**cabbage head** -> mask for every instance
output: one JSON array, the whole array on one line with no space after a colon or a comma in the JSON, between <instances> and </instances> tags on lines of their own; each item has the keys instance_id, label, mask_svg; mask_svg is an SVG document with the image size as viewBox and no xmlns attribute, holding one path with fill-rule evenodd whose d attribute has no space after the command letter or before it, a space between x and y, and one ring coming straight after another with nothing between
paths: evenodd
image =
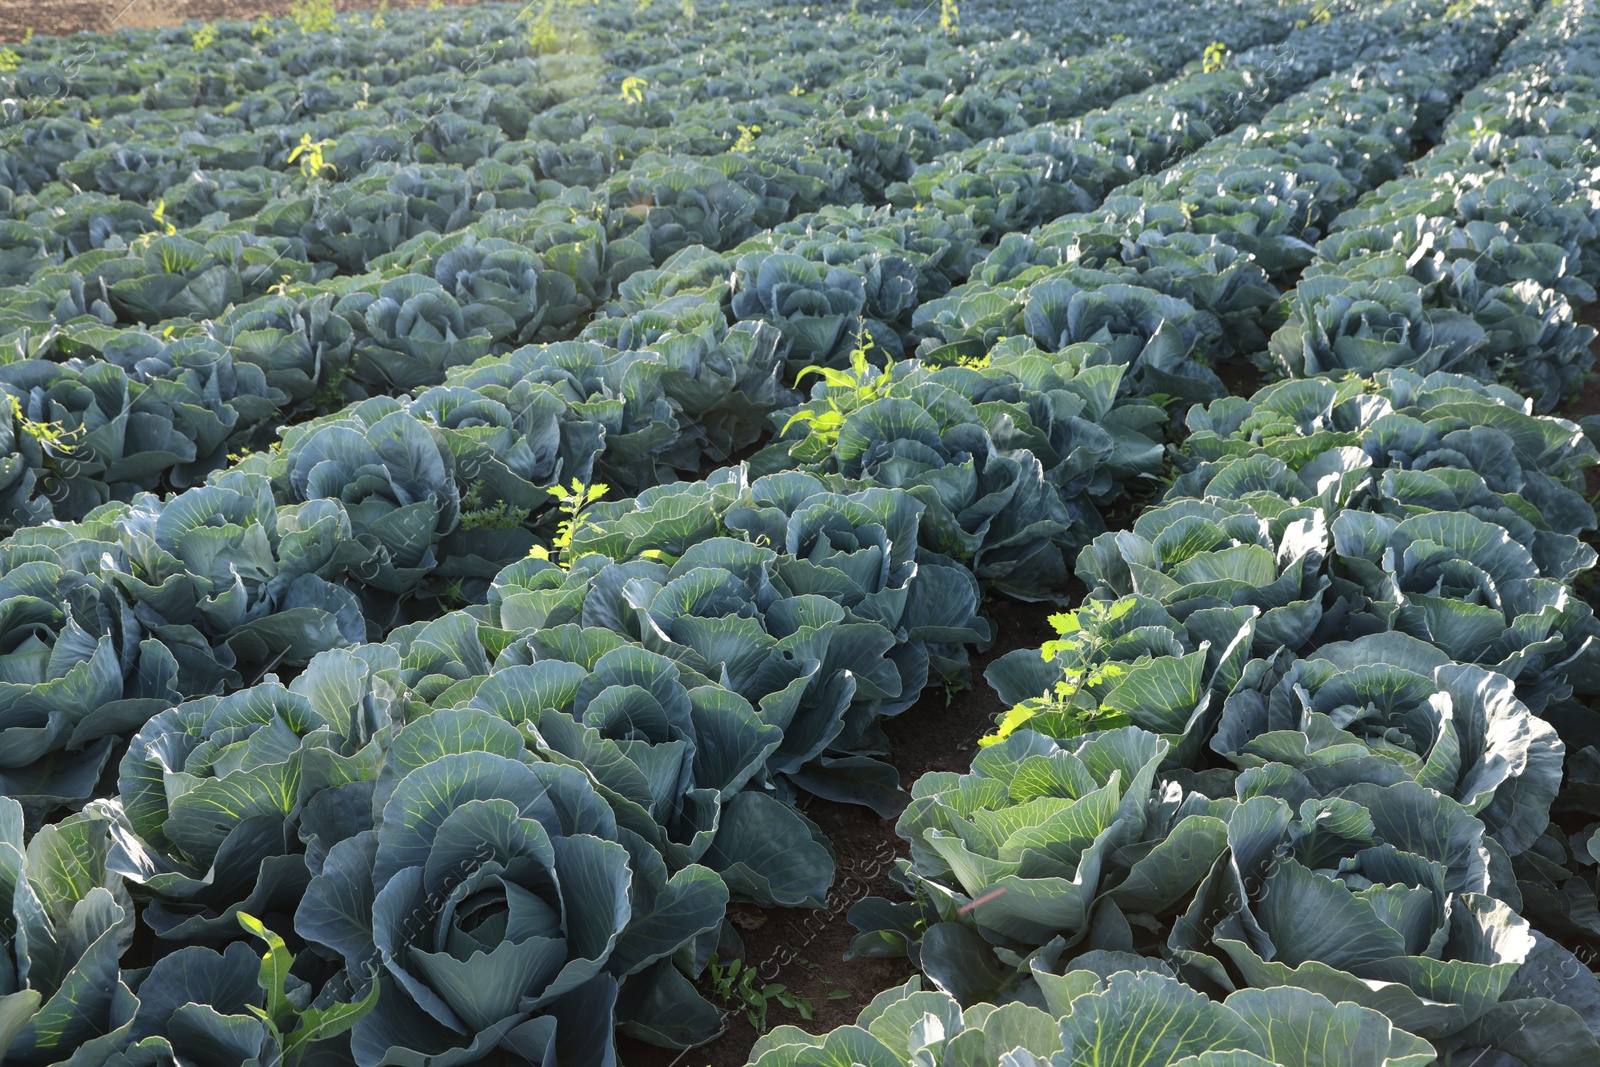
<instances>
[{"instance_id":1,"label":"cabbage head","mask_svg":"<svg viewBox=\"0 0 1600 1067\"><path fill-rule=\"evenodd\" d=\"M707 1039L719 1029L719 1016L690 984L709 956L728 898L722 879L704 867L690 866L669 877L658 852L623 828L581 771L534 760L515 727L489 712L463 709L426 714L395 736L371 808L374 826L332 846L296 913L296 932L342 957L354 984L381 983L378 1005L350 1034L353 1059L359 1066L470 1064L512 1055L534 1064L612 1063L615 1029L679 1048Z\"/></svg>"}]
</instances>

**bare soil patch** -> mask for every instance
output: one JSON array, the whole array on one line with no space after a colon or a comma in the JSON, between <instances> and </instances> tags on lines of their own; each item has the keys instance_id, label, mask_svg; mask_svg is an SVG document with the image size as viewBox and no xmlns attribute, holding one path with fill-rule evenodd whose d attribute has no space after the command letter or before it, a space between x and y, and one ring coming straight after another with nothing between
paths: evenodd
<instances>
[{"instance_id":1,"label":"bare soil patch","mask_svg":"<svg viewBox=\"0 0 1600 1067\"><path fill-rule=\"evenodd\" d=\"M1600 414L1600 373L1591 375L1578 396L1560 406L1557 413L1574 420L1591 415ZM1600 304L1593 304L1584 308L1579 316L1579 321L1600 331ZM1600 336L1590 346L1600 367Z\"/></svg>"}]
</instances>

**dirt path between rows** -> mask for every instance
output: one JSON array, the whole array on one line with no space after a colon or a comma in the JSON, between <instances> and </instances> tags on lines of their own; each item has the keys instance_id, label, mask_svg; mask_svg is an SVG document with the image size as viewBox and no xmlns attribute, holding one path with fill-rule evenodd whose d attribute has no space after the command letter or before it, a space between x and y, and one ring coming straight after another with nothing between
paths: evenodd
<instances>
[{"instance_id":1,"label":"dirt path between rows","mask_svg":"<svg viewBox=\"0 0 1600 1067\"><path fill-rule=\"evenodd\" d=\"M288 14L289 0L0 0L0 42L19 42L31 28L34 34L62 36L82 32L106 32L121 28L150 28L177 25L188 19L207 21L222 18L254 18L264 14L281 17ZM340 11L373 9L378 6L376 0L333 0ZM430 0L387 0L391 9L425 7ZM472 4L476 0L443 0L452 5Z\"/></svg>"}]
</instances>

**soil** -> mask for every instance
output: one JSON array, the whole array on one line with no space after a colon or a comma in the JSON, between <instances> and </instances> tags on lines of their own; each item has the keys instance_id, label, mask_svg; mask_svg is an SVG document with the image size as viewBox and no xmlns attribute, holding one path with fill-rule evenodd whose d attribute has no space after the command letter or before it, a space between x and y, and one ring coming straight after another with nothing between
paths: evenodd
<instances>
[{"instance_id":1,"label":"soil","mask_svg":"<svg viewBox=\"0 0 1600 1067\"><path fill-rule=\"evenodd\" d=\"M1590 415L1600 414L1600 372L1590 376L1579 395L1573 400L1563 403L1556 412L1563 417L1575 420ZM1593 328L1600 332L1600 303L1587 305L1578 316L1580 322ZM1600 335L1589 346L1600 365Z\"/></svg>"},{"instance_id":2,"label":"soil","mask_svg":"<svg viewBox=\"0 0 1600 1067\"><path fill-rule=\"evenodd\" d=\"M791 1024L818 1034L852 1022L876 993L902 983L915 972L907 959L842 961L856 930L846 921L851 905L869 895L906 899L890 878L895 858L907 854L906 844L895 835L893 821L880 818L870 810L807 797L800 807L818 824L835 848L838 873L825 910L773 910L738 904L730 909L730 917L744 943L746 962L756 965L762 984L776 982L810 1002L813 1018L806 1022L795 1011L772 1004L767 1026ZM984 612L996 625L996 642L988 652L972 656L973 687L947 697L942 687L930 687L915 706L885 724L894 763L906 788L926 771L967 771L980 737L989 732L1003 705L981 677L992 660L1014 649L1037 646L1050 634L1046 615L1060 608L1053 604L994 599L984 604ZM618 1059L626 1067L742 1067L758 1034L736 1011L728 1012L726 1033L711 1044L680 1053L620 1038Z\"/></svg>"},{"instance_id":3,"label":"soil","mask_svg":"<svg viewBox=\"0 0 1600 1067\"><path fill-rule=\"evenodd\" d=\"M1225 388L1227 395L1246 397L1252 396L1265 382L1265 376L1261 368L1248 358L1242 357L1234 357L1219 362L1214 369Z\"/></svg>"},{"instance_id":4,"label":"soil","mask_svg":"<svg viewBox=\"0 0 1600 1067\"><path fill-rule=\"evenodd\" d=\"M1576 421L1586 416L1600 415L1600 373L1592 373L1586 381L1583 388L1575 398L1558 406L1554 414ZM1590 348L1596 359L1597 367L1600 367L1600 303L1587 305L1579 315L1579 321L1596 329L1597 335ZM1592 502L1600 498L1600 466L1591 466L1585 470L1587 496ZM1586 539L1600 549L1600 531Z\"/></svg>"},{"instance_id":5,"label":"soil","mask_svg":"<svg viewBox=\"0 0 1600 1067\"><path fill-rule=\"evenodd\" d=\"M290 0L0 0L0 42L19 42L30 29L37 35L67 35L82 32L104 32L124 28L152 28L177 25L189 19L207 21L223 18L253 18L263 15L286 17ZM379 5L373 0L334 0L334 6L341 11L373 9ZM427 6L428 0L387 0L392 10ZM471 4L475 0L444 0L451 4Z\"/></svg>"}]
</instances>

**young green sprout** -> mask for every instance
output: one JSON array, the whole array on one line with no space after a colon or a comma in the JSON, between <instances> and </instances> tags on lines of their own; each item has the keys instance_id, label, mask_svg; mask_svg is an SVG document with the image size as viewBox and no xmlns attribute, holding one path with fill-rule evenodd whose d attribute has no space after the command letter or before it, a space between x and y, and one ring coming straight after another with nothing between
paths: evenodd
<instances>
[{"instance_id":1,"label":"young green sprout","mask_svg":"<svg viewBox=\"0 0 1600 1067\"><path fill-rule=\"evenodd\" d=\"M245 931L266 942L268 947L263 956L258 982L266 995L265 1008L247 1005L248 1009L268 1024L280 1041L283 1052L282 1062L288 1067L296 1067L313 1044L334 1038L350 1030L376 1006L382 985L374 978L367 993L361 1000L353 1002L334 1002L325 1007L301 1009L289 996L288 985L294 958L283 939L255 917L241 911L237 913L239 924Z\"/></svg>"},{"instance_id":2,"label":"young green sprout","mask_svg":"<svg viewBox=\"0 0 1600 1067\"><path fill-rule=\"evenodd\" d=\"M547 487L546 491L558 501L558 508L563 517L549 548L536 545L529 551L529 558L548 560L563 568L570 568L569 552L578 533L582 528L596 528L582 519L582 512L590 505L602 498L609 490L609 486L598 482L586 487L579 478L574 478L569 488L558 485Z\"/></svg>"},{"instance_id":3,"label":"young green sprout","mask_svg":"<svg viewBox=\"0 0 1600 1067\"><path fill-rule=\"evenodd\" d=\"M309 180L317 179L323 176L324 170L336 176L338 169L325 161L324 150L336 146L337 142L332 139L323 139L313 143L310 133L302 134L301 142L289 152L288 162L292 163L299 162L302 175Z\"/></svg>"},{"instance_id":4,"label":"young green sprout","mask_svg":"<svg viewBox=\"0 0 1600 1067\"><path fill-rule=\"evenodd\" d=\"M1050 692L1018 703L1001 716L995 732L978 740L982 748L1002 742L1018 729L1035 729L1051 737L1065 738L1096 730L1110 729L1129 724L1127 717L1103 707L1090 691L1127 673L1119 663L1101 661L1099 655L1107 625L1127 614L1137 602L1133 597L1109 603L1089 600L1078 611L1055 614L1048 619L1059 639L1043 642L1040 652L1045 662L1057 664L1061 672Z\"/></svg>"}]
</instances>

